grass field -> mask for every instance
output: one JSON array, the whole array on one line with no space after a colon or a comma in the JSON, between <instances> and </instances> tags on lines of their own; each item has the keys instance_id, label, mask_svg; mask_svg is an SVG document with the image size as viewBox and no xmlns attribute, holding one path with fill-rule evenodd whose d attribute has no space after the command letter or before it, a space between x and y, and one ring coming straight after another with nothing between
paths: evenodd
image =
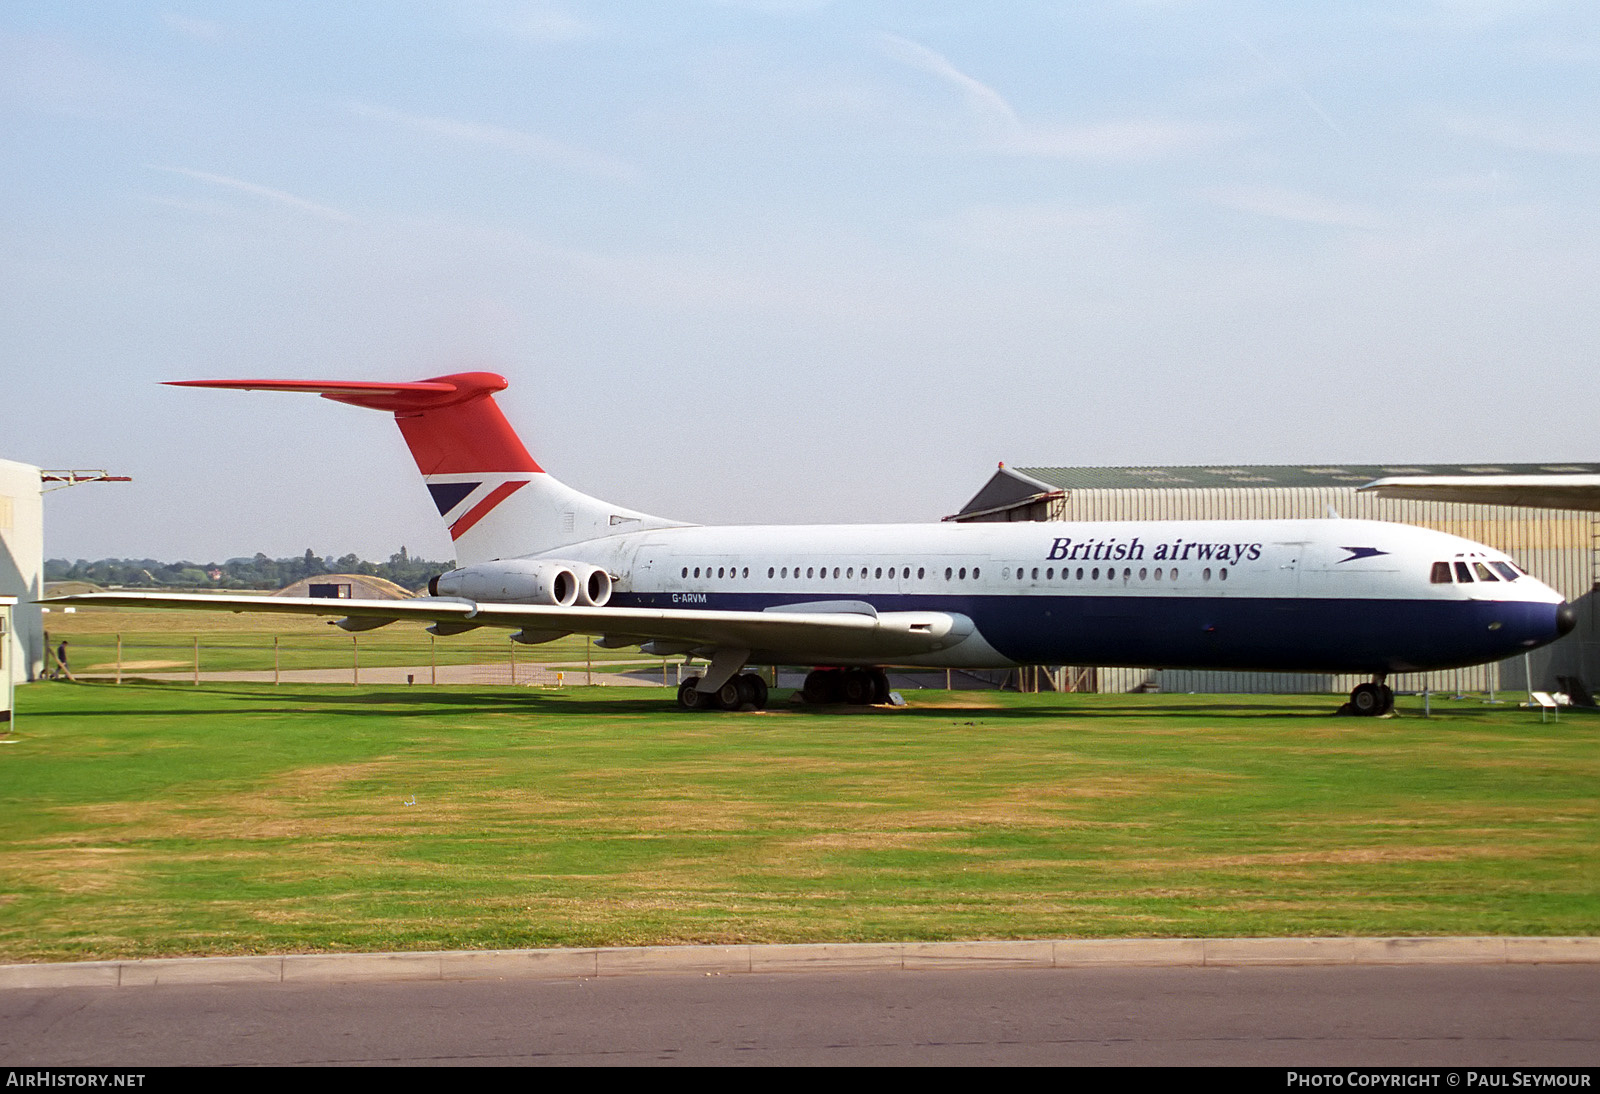
<instances>
[{"instance_id":1,"label":"grass field","mask_svg":"<svg viewBox=\"0 0 1600 1094\"><path fill-rule=\"evenodd\" d=\"M656 690L39 684L19 689L16 729L0 748L0 961L196 954L701 942L1133 936L1592 934L1600 928L1600 720L1571 713L1549 724L1518 708L1436 700L1432 719L1406 698L1396 719L1334 718L1334 697L1076 696L917 692L910 707L871 712L787 707L756 714L681 714Z\"/></svg>"}]
</instances>

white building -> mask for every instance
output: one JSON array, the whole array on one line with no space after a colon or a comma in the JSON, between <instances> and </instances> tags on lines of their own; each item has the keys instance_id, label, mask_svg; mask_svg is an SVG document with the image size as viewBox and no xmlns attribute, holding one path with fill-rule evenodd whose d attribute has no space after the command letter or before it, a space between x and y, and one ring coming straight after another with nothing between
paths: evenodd
<instances>
[{"instance_id":1,"label":"white building","mask_svg":"<svg viewBox=\"0 0 1600 1094\"><path fill-rule=\"evenodd\" d=\"M41 470L37 467L0 459L0 597L16 597L11 634L4 636L7 644L4 660L15 683L37 679L43 671L44 647L42 613L35 601L43 594L43 523Z\"/></svg>"}]
</instances>

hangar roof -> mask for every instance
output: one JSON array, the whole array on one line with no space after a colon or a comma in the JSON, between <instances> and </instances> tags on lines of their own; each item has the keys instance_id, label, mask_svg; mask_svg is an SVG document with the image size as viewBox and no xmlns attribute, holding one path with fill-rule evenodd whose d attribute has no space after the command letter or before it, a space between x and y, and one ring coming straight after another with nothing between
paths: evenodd
<instances>
[{"instance_id":1,"label":"hangar roof","mask_svg":"<svg viewBox=\"0 0 1600 1094\"><path fill-rule=\"evenodd\" d=\"M1409 464L1371 465L1234 465L1175 467L1044 467L1008 469L1052 489L1196 488L1227 486L1259 488L1356 487L1380 478L1405 475L1452 476L1527 474L1600 473L1600 464L1502 464L1463 465Z\"/></svg>"}]
</instances>

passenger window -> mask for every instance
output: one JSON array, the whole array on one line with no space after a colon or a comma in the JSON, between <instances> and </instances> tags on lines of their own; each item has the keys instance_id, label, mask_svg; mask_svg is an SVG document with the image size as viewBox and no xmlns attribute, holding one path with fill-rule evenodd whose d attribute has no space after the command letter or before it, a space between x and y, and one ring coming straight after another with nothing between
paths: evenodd
<instances>
[{"instance_id":1,"label":"passenger window","mask_svg":"<svg viewBox=\"0 0 1600 1094\"><path fill-rule=\"evenodd\" d=\"M1091 580L1098 580L1100 575L1100 571L1098 567L1092 570L1091 575Z\"/></svg>"},{"instance_id":2,"label":"passenger window","mask_svg":"<svg viewBox=\"0 0 1600 1094\"><path fill-rule=\"evenodd\" d=\"M1457 582L1462 583L1471 583L1473 579L1467 563L1458 560L1454 565Z\"/></svg>"},{"instance_id":3,"label":"passenger window","mask_svg":"<svg viewBox=\"0 0 1600 1094\"><path fill-rule=\"evenodd\" d=\"M1219 571L1219 579L1225 581L1227 580L1228 572L1227 568L1221 568Z\"/></svg>"},{"instance_id":4,"label":"passenger window","mask_svg":"<svg viewBox=\"0 0 1600 1094\"><path fill-rule=\"evenodd\" d=\"M1437 561L1431 567L1430 582L1434 584L1447 584L1452 582L1452 579L1449 562Z\"/></svg>"},{"instance_id":5,"label":"passenger window","mask_svg":"<svg viewBox=\"0 0 1600 1094\"><path fill-rule=\"evenodd\" d=\"M1046 580L1054 580L1054 571L1053 567L1051 568L1047 568L1046 573Z\"/></svg>"},{"instance_id":6,"label":"passenger window","mask_svg":"<svg viewBox=\"0 0 1600 1094\"><path fill-rule=\"evenodd\" d=\"M967 575L966 568L962 567L959 571L959 580L965 580Z\"/></svg>"},{"instance_id":7,"label":"passenger window","mask_svg":"<svg viewBox=\"0 0 1600 1094\"><path fill-rule=\"evenodd\" d=\"M952 579L953 573L953 568L947 567L945 571L945 579L948 581Z\"/></svg>"}]
</instances>

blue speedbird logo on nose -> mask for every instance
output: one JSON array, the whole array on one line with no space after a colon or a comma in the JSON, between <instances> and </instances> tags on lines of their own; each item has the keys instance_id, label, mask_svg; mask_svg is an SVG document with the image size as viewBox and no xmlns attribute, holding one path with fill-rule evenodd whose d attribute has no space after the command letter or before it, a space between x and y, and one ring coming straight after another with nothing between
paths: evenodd
<instances>
[{"instance_id":1,"label":"blue speedbird logo on nose","mask_svg":"<svg viewBox=\"0 0 1600 1094\"><path fill-rule=\"evenodd\" d=\"M1350 556L1338 561L1342 563L1388 554L1388 552L1372 547L1363 547L1343 546L1339 549L1350 552Z\"/></svg>"}]
</instances>

